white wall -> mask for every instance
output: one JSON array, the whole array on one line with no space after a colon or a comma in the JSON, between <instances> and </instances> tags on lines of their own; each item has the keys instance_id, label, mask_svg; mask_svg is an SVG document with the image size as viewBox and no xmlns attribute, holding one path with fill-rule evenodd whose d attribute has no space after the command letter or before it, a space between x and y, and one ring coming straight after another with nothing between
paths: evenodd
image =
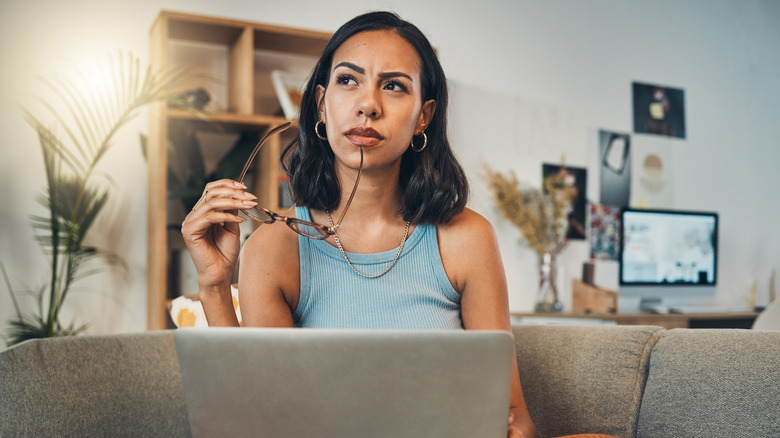
<instances>
[{"instance_id":1,"label":"white wall","mask_svg":"<svg viewBox=\"0 0 780 438\"><path fill-rule=\"evenodd\" d=\"M780 266L780 233L774 224L780 216L779 188L780 88L776 81L780 63L780 3L772 0L709 0L637 2L605 0L508 1L504 0L429 2L415 0L348 2L201 0L148 1L36 0L0 2L0 72L0 257L17 289L38 287L45 282L48 271L39 247L33 242L27 216L42 211L32 198L45 187L37 138L21 117L16 105L29 102L41 88L33 77L67 70L69 62L123 48L147 59L148 29L160 8L332 31L350 17L369 9L393 9L422 28L438 49L452 86L451 132L453 142L471 177L474 197L472 207L492 220L499 234L510 287L510 301L513 311L531 309L536 278L533 254L519 243L519 233L499 218L477 172L483 160L500 169L514 169L527 181L538 182L540 161L555 162L563 151L574 165L586 165L598 128L631 132L630 83L635 80L668 85L685 89L688 139L674 143L674 208L717 210L722 218L719 302L739 305L753 280L759 279L759 303L766 301L770 271ZM146 171L136 136L146 129L146 114L142 114L126 129L101 167L117 181L109 209L92 233L92 243L120 253L130 265L127 279L105 274L69 297L65 317L91 323L90 334L138 331L145 329L145 215ZM530 149L516 129L529 108L535 108L566 129L550 130L545 149ZM574 241L564 252L565 283L578 274L588 251L586 244ZM14 312L5 286L0 289L0 328Z\"/></svg>"}]
</instances>

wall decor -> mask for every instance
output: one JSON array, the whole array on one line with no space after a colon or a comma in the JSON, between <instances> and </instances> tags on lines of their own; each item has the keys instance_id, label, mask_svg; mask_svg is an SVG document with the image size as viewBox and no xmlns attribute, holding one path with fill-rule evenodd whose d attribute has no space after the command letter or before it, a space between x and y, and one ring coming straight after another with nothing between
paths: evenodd
<instances>
[{"instance_id":1,"label":"wall decor","mask_svg":"<svg viewBox=\"0 0 780 438\"><path fill-rule=\"evenodd\" d=\"M634 135L631 159L632 163L631 190L631 206L639 208L673 208L673 199L674 189L672 179L671 143L669 139L663 137L647 135Z\"/></svg>"},{"instance_id":2,"label":"wall decor","mask_svg":"<svg viewBox=\"0 0 780 438\"><path fill-rule=\"evenodd\" d=\"M565 188L572 190L572 208L568 215L569 226L566 238L573 240L584 240L586 236L586 231L585 227L586 219L587 197L587 169L576 167L570 167L563 165L548 164L544 163L542 166L542 175L543 181L552 178L558 185L565 185Z\"/></svg>"},{"instance_id":3,"label":"wall decor","mask_svg":"<svg viewBox=\"0 0 780 438\"><path fill-rule=\"evenodd\" d=\"M629 134L599 130L599 153L598 160L600 184L600 203L605 205L628 206L630 201L631 175L631 138Z\"/></svg>"},{"instance_id":4,"label":"wall decor","mask_svg":"<svg viewBox=\"0 0 780 438\"><path fill-rule=\"evenodd\" d=\"M634 82L632 85L633 97L634 133L653 134L684 139L686 135L684 97L684 90L670 87Z\"/></svg>"},{"instance_id":5,"label":"wall decor","mask_svg":"<svg viewBox=\"0 0 780 438\"><path fill-rule=\"evenodd\" d=\"M590 244L591 248L590 257L593 260L607 260L618 261L620 216L621 206L616 206L593 204L589 204L590 224Z\"/></svg>"}]
</instances>

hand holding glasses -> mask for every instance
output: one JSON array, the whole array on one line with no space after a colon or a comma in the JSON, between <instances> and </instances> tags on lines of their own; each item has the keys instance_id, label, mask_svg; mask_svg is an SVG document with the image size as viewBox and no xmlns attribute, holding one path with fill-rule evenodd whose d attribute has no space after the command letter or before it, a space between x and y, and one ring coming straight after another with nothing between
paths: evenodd
<instances>
[{"instance_id":1,"label":"hand holding glasses","mask_svg":"<svg viewBox=\"0 0 780 438\"><path fill-rule=\"evenodd\" d=\"M360 165L352 191L338 221L335 225L326 225L291 217L284 216L258 205L248 210L240 210L245 216L262 224L269 224L278 221L286 223L288 227L297 233L308 238L319 240L325 240L330 236L335 234L343 219L349 207L356 192L362 171L363 163L363 148L360 146ZM265 142L273 135L281 132L289 128L292 124L290 121L269 130L259 141L253 150L249 157L236 181L242 184L249 167L257 154Z\"/></svg>"}]
</instances>

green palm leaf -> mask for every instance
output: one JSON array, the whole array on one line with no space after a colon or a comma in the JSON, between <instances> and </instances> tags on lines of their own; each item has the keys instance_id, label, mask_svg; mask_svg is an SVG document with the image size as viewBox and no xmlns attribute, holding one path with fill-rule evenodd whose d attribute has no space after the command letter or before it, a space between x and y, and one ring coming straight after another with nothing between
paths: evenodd
<instances>
[{"instance_id":1,"label":"green palm leaf","mask_svg":"<svg viewBox=\"0 0 780 438\"><path fill-rule=\"evenodd\" d=\"M48 212L48 216L31 215L30 220L37 241L50 261L51 273L48 285L33 292L39 307L31 314L24 314L16 301L14 292L6 276L7 287L14 300L16 315L8 324L9 345L28 338L79 334L86 329L85 325L61 325L58 314L74 282L100 272L98 260L106 267L124 267L124 263L118 256L96 248L84 246L84 239L109 201L110 188L95 181L98 163L114 147L117 131L136 115L140 108L155 101L168 101L186 107L186 100L171 90L175 82L187 75L185 70L157 73L142 68L140 60L129 53L117 53L98 60L91 66L78 65L72 75L57 75L51 78L38 78L53 96L53 100L37 99L45 119L26 107L21 108L23 117L38 134L46 176L46 188L37 200ZM52 127L47 120L54 120Z\"/></svg>"}]
</instances>

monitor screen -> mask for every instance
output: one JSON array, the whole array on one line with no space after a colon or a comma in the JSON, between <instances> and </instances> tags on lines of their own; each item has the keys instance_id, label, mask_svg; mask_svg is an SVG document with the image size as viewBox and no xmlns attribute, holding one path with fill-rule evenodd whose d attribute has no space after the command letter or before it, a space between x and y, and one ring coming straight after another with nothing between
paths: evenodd
<instances>
[{"instance_id":1,"label":"monitor screen","mask_svg":"<svg viewBox=\"0 0 780 438\"><path fill-rule=\"evenodd\" d=\"M717 236L718 216L714 213L673 211L663 210L643 210L625 209L621 214L621 246L619 274L620 285L655 285L659 286L674 285L715 285L717 278Z\"/></svg>"}]
</instances>

